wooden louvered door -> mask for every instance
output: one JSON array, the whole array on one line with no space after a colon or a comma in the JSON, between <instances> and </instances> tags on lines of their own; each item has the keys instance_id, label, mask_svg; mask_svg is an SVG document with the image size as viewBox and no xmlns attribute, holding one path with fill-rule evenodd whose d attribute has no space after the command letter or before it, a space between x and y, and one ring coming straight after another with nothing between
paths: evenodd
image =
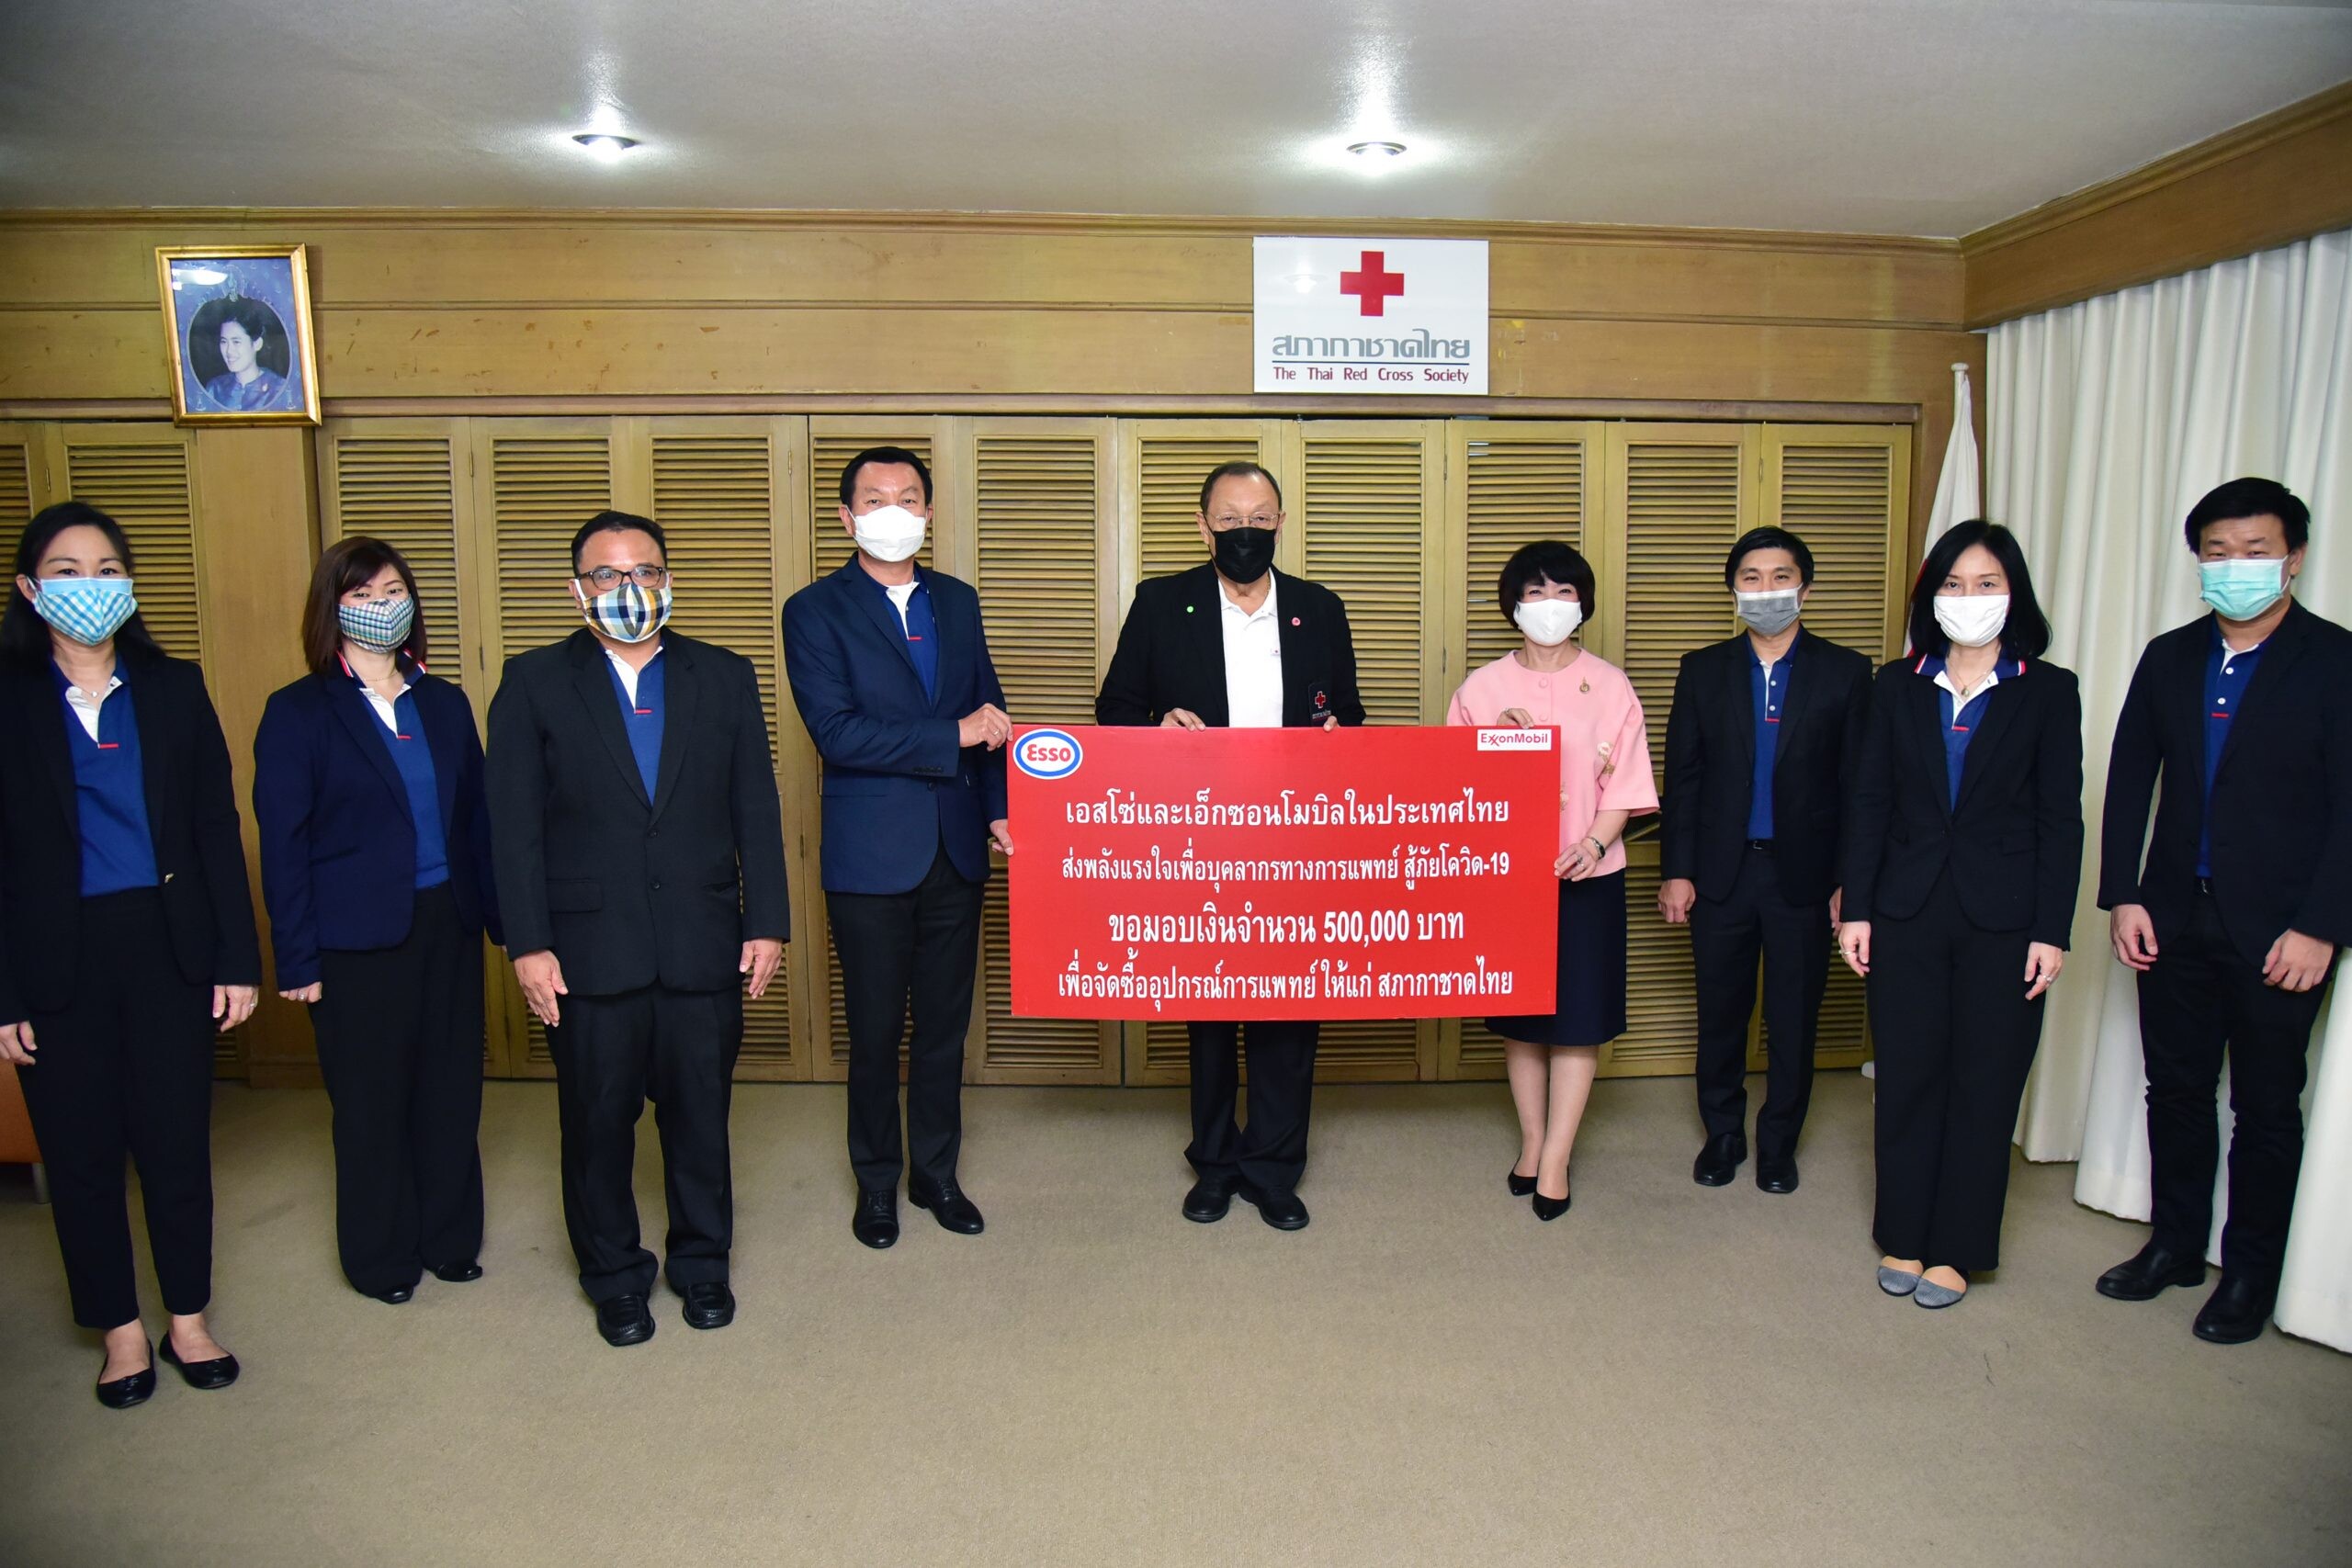
<instances>
[{"instance_id":1,"label":"wooden louvered door","mask_svg":"<svg viewBox=\"0 0 2352 1568\"><path fill-rule=\"evenodd\" d=\"M1296 426L1282 421L1233 419L1210 421L1128 420L1118 425L1118 459L1120 592L1110 633L1113 646L1138 581L1191 570L1209 558L1198 528L1201 484L1212 469L1227 461L1255 461L1277 475L1283 486L1289 514L1295 517L1296 484L1285 476ZM1190 1081L1187 1032L1182 1021L1160 1020L1126 1026L1125 1081L1130 1084L1182 1084ZM1286 524L1277 556L1283 570L1297 570L1295 534Z\"/></svg>"},{"instance_id":2,"label":"wooden louvered door","mask_svg":"<svg viewBox=\"0 0 2352 1568\"><path fill-rule=\"evenodd\" d=\"M486 673L483 691L493 693L506 659L565 638L582 623L569 591L571 540L582 522L614 503L615 457L611 422L604 419L486 419L470 421L473 608L483 631ZM509 966L501 966L488 1006L490 1028L510 1075L551 1077L553 1066L544 1029L527 1010Z\"/></svg>"},{"instance_id":3,"label":"wooden louvered door","mask_svg":"<svg viewBox=\"0 0 2352 1568\"><path fill-rule=\"evenodd\" d=\"M1600 488L1600 425L1566 423L1456 421L1448 424L1447 515L1459 531L1460 547L1442 552L1452 577L1444 589L1446 674L1440 707L1430 722L1442 722L1453 692L1468 673L1515 650L1523 640L1497 603L1498 582L1504 565L1518 547L1552 538L1586 551ZM1500 1077L1504 1072L1503 1042L1476 1018L1440 1022L1438 1077L1448 1079Z\"/></svg>"},{"instance_id":4,"label":"wooden louvered door","mask_svg":"<svg viewBox=\"0 0 2352 1568\"><path fill-rule=\"evenodd\" d=\"M15 557L23 529L37 509L34 490L34 452L38 433L32 426L0 423L0 573L8 580L0 585L0 609L4 609L14 598Z\"/></svg>"},{"instance_id":5,"label":"wooden louvered door","mask_svg":"<svg viewBox=\"0 0 2352 1568\"><path fill-rule=\"evenodd\" d=\"M1907 571L1902 543L1907 533L1907 499L1910 493L1910 431L1903 426L1766 425L1762 433L1763 474L1761 523L1783 526L1804 537L1815 560L1815 580L1804 607L1804 624L1811 632L1866 654L1874 663L1900 651ZM1834 957L1816 1035L1815 1064L1822 1068L1859 1066L1869 1048L1864 984ZM1750 1060L1758 1071L1766 1065L1759 1021Z\"/></svg>"},{"instance_id":6,"label":"wooden louvered door","mask_svg":"<svg viewBox=\"0 0 2352 1568\"><path fill-rule=\"evenodd\" d=\"M1005 692L1007 711L1016 723L1088 724L1114 640L1119 582L1113 424L1110 420L987 419L969 422L967 471L973 476L972 536L978 592L991 659ZM1120 1027L1084 1021L1015 1018L1011 1011L1008 868L1000 855L984 904L980 981L966 1073L968 1082L1116 1083L1122 1069Z\"/></svg>"},{"instance_id":7,"label":"wooden louvered door","mask_svg":"<svg viewBox=\"0 0 2352 1568\"><path fill-rule=\"evenodd\" d=\"M1685 652L1731 635L1736 624L1721 571L1729 546L1758 519L1759 430L1755 426L1633 424L1611 427L1607 458L1609 526L1597 565L1600 630L1586 641L1625 669L1643 705L1654 766L1662 769L1666 728L1679 661ZM1655 816L1636 818L1629 829L1626 896L1629 934L1627 1032L1601 1052L1601 1072L1608 1076L1688 1074L1695 1063L1694 971L1687 926L1668 926L1656 915L1658 857Z\"/></svg>"},{"instance_id":8,"label":"wooden louvered door","mask_svg":"<svg viewBox=\"0 0 2352 1568\"><path fill-rule=\"evenodd\" d=\"M968 530L958 516L960 468L956 458L952 420L917 416L897 419L817 417L808 420L809 581L832 573L856 552L841 522L839 485L845 462L865 448L888 444L917 453L931 470L933 491L932 525L915 558L925 569L934 567L968 579L969 568L961 558L961 545ZM808 895L795 912L806 912L806 923L796 923L796 942L806 942L822 969L811 962L818 1042L811 1071L817 1079L846 1080L849 1063L849 1037L842 1004L841 971L816 879L817 813L807 815L810 852L803 860ZM787 788L803 788L813 802L820 780L810 748L805 772L787 779ZM902 1071L907 1036L902 1029L900 1046Z\"/></svg>"}]
</instances>

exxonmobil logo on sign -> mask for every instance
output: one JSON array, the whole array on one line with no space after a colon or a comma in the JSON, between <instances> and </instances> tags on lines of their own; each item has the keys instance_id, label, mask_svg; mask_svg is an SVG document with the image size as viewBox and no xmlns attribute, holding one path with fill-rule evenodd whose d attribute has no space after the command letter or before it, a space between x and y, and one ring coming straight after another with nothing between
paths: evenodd
<instances>
[{"instance_id":1,"label":"exxonmobil logo on sign","mask_svg":"<svg viewBox=\"0 0 2352 1568\"><path fill-rule=\"evenodd\" d=\"M1024 733L1013 744L1011 757L1015 766L1030 776L1045 780L1062 779L1077 772L1083 760L1083 749L1074 737L1060 729L1042 728Z\"/></svg>"},{"instance_id":2,"label":"exxonmobil logo on sign","mask_svg":"<svg viewBox=\"0 0 2352 1568\"><path fill-rule=\"evenodd\" d=\"M1256 353L1256 391L1432 393L1485 394L1488 384L1488 260L1487 242L1262 236L1254 241L1253 327Z\"/></svg>"}]
</instances>

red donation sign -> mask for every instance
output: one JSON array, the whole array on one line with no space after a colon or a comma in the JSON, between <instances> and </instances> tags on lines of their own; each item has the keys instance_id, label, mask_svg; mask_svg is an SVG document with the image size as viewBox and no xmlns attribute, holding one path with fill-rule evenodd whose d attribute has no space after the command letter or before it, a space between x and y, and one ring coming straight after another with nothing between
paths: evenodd
<instances>
[{"instance_id":1,"label":"red donation sign","mask_svg":"<svg viewBox=\"0 0 2352 1568\"><path fill-rule=\"evenodd\" d=\"M1378 1019L1548 1013L1555 1008L1559 768L1555 730L1413 728L1219 729L1073 727L1019 730L1010 758L1012 1010L1016 1016L1166 1020Z\"/></svg>"}]
</instances>

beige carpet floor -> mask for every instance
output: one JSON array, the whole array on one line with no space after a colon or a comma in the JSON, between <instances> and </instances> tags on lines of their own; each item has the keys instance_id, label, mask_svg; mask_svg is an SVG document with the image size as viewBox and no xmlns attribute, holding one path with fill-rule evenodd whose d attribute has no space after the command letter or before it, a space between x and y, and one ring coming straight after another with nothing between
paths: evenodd
<instances>
[{"instance_id":1,"label":"beige carpet floor","mask_svg":"<svg viewBox=\"0 0 2352 1568\"><path fill-rule=\"evenodd\" d=\"M1875 1291L1869 1237L1869 1084L1847 1073L1822 1079L1796 1196L1694 1187L1688 1079L1603 1083L1577 1153L1575 1210L1544 1226L1501 1186L1516 1137L1500 1085L1329 1089L1318 1093L1306 1233L1278 1235L1242 1206L1216 1227L1182 1222L1182 1091L969 1089L965 1176L991 1228L967 1240L913 1213L900 1246L877 1256L853 1242L837 1087L745 1086L735 1100L740 1321L716 1334L686 1330L665 1291L650 1346L606 1348L576 1290L559 1214L551 1088L491 1085L482 1132L492 1224L484 1280L390 1307L351 1293L335 1271L324 1097L224 1088L218 1101L219 1330L247 1367L232 1391L198 1394L170 1376L145 1408L108 1413L89 1398L98 1354L70 1325L48 1219L16 1172L1 1179L0 1562L17 1568L130 1564L2344 1564L2352 1561L2352 1358L2278 1335L2230 1349L2190 1337L2197 1292L2127 1306L2095 1295L2094 1276L2140 1246L2143 1230L2075 1206L2071 1167L2017 1168L2003 1267L1956 1310L1934 1314ZM639 1185L659 1235L659 1168L641 1157Z\"/></svg>"}]
</instances>

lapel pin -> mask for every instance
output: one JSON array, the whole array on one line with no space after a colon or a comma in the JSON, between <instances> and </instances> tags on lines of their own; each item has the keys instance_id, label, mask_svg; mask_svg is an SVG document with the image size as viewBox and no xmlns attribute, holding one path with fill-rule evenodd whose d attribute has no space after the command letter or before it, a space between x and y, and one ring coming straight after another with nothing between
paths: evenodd
<instances>
[{"instance_id":1,"label":"lapel pin","mask_svg":"<svg viewBox=\"0 0 2352 1568\"><path fill-rule=\"evenodd\" d=\"M1302 621L1300 617L1296 616L1292 616L1290 624L1295 627L1298 627L1302 626Z\"/></svg>"},{"instance_id":2,"label":"lapel pin","mask_svg":"<svg viewBox=\"0 0 2352 1568\"><path fill-rule=\"evenodd\" d=\"M1196 606L1188 604L1184 607L1185 614L1193 614Z\"/></svg>"}]
</instances>

